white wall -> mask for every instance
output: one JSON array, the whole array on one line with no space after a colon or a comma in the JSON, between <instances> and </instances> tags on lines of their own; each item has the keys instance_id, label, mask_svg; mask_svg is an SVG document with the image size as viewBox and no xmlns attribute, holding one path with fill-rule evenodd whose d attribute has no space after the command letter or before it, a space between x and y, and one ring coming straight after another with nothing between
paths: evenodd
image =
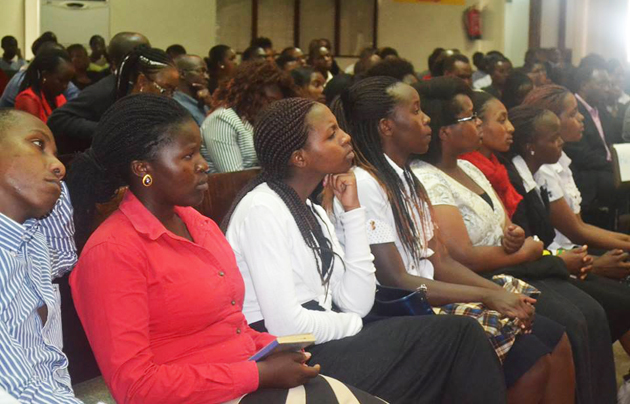
<instances>
[{"instance_id":1,"label":"white wall","mask_svg":"<svg viewBox=\"0 0 630 404\"><path fill-rule=\"evenodd\" d=\"M189 53L206 56L210 48L215 44L216 34L216 0L111 0L110 31L112 35L122 31L134 31L142 33L148 37L152 46L164 49L170 45L177 43L184 45Z\"/></svg>"},{"instance_id":2,"label":"white wall","mask_svg":"<svg viewBox=\"0 0 630 404\"><path fill-rule=\"evenodd\" d=\"M528 44L529 40L528 36L529 30L530 0L513 0L505 5L505 54L512 62L514 66L521 66L524 62L524 55L528 48Z\"/></svg>"},{"instance_id":3,"label":"white wall","mask_svg":"<svg viewBox=\"0 0 630 404\"><path fill-rule=\"evenodd\" d=\"M2 3L2 12L0 12L0 38L6 35L12 35L18 40L18 44L24 54L26 50L30 46L25 46L24 36L25 32L24 15L24 8L25 0L0 0Z\"/></svg>"},{"instance_id":4,"label":"white wall","mask_svg":"<svg viewBox=\"0 0 630 404\"><path fill-rule=\"evenodd\" d=\"M392 0L379 0L378 47L391 46L397 49L402 56L410 60L418 71L427 69L427 59L435 47L458 48L463 53L470 56L477 51L504 50L504 28L505 0L467 0L465 6L424 3L419 4L396 2ZM474 4L478 5L482 12L482 19L483 39L475 41L468 40L463 27L463 13L465 8Z\"/></svg>"}]
</instances>

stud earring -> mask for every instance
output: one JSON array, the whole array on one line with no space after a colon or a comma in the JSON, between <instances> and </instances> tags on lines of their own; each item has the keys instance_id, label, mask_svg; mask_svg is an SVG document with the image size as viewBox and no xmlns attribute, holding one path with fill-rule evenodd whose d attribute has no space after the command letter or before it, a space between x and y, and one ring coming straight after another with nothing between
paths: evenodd
<instances>
[{"instance_id":1,"label":"stud earring","mask_svg":"<svg viewBox=\"0 0 630 404\"><path fill-rule=\"evenodd\" d=\"M220 68L223 69L226 67L224 65L220 65Z\"/></svg>"},{"instance_id":2,"label":"stud earring","mask_svg":"<svg viewBox=\"0 0 630 404\"><path fill-rule=\"evenodd\" d=\"M146 187L150 187L152 184L153 180L151 175L149 174L145 174L142 179L142 184Z\"/></svg>"},{"instance_id":3,"label":"stud earring","mask_svg":"<svg viewBox=\"0 0 630 404\"><path fill-rule=\"evenodd\" d=\"M530 153L532 156L535 155L535 151L533 150L531 150Z\"/></svg>"},{"instance_id":4,"label":"stud earring","mask_svg":"<svg viewBox=\"0 0 630 404\"><path fill-rule=\"evenodd\" d=\"M45 83L46 83L47 79L45 78L43 78L42 82Z\"/></svg>"}]
</instances>

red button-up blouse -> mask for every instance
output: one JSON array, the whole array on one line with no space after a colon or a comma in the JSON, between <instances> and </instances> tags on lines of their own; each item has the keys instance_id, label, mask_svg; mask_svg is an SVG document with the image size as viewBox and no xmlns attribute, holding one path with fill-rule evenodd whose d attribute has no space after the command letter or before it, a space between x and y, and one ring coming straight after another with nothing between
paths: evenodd
<instances>
[{"instance_id":1,"label":"red button-up blouse","mask_svg":"<svg viewBox=\"0 0 630 404\"><path fill-rule=\"evenodd\" d=\"M15 108L29 113L37 117L45 123L46 123L48 118L52 113L52 108L44 96L36 94L31 87L29 87L17 95L15 101ZM55 99L57 109L66 103L65 95L61 94Z\"/></svg>"},{"instance_id":2,"label":"red button-up blouse","mask_svg":"<svg viewBox=\"0 0 630 404\"><path fill-rule=\"evenodd\" d=\"M226 401L256 390L258 386L258 372L256 364L246 359L274 339L271 335L254 331L247 324L242 312L244 286L232 249L215 223L191 208L176 208L176 212L185 223L194 241L190 242L168 231L131 192L127 193L119 208L90 237L71 276L70 282L75 305L105 380L118 403L212 403Z\"/></svg>"}]
</instances>

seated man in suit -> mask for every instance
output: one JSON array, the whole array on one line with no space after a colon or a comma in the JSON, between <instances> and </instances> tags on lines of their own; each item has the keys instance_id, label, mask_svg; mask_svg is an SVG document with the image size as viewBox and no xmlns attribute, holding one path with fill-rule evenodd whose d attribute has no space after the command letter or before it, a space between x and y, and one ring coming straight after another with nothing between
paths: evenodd
<instances>
[{"instance_id":1,"label":"seated man in suit","mask_svg":"<svg viewBox=\"0 0 630 404\"><path fill-rule=\"evenodd\" d=\"M93 133L101 116L115 101L116 75L111 74L83 91L74 100L67 102L64 106L57 108L49 118L47 123L54 134L60 154L65 154L85 150L90 146ZM140 33L122 32L115 35L110 41L108 53L111 60L111 68L114 73L126 55L136 47L143 44L150 46L147 38Z\"/></svg>"},{"instance_id":2,"label":"seated man in suit","mask_svg":"<svg viewBox=\"0 0 630 404\"><path fill-rule=\"evenodd\" d=\"M576 71L574 86L575 95L578 102L578 112L584 116L584 129L582 139L578 142L565 143L564 151L572 159L571 169L574 175L575 181L582 195L582 210L585 221L598 221L600 208L606 207L610 208L615 207L617 197L615 189L612 165L611 146L615 139L609 114L605 113L604 102L610 87L610 79L605 67L594 64L585 64ZM595 223L606 228L607 223Z\"/></svg>"}]
</instances>

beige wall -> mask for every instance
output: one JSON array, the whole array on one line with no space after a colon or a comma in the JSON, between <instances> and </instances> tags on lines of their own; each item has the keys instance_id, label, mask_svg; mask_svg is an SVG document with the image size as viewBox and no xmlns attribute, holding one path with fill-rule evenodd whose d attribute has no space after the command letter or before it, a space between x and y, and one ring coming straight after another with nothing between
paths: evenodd
<instances>
[{"instance_id":1,"label":"beige wall","mask_svg":"<svg viewBox=\"0 0 630 404\"><path fill-rule=\"evenodd\" d=\"M466 0L466 6L431 4L399 3L392 0L380 0L378 31L378 46L391 46L397 49L402 56L409 59L418 71L426 70L427 58L435 47L458 48L463 53L470 57L475 51L504 50L504 26L505 0ZM482 9L483 39L475 41L468 41L462 23L465 8L476 3Z\"/></svg>"},{"instance_id":2,"label":"beige wall","mask_svg":"<svg viewBox=\"0 0 630 404\"><path fill-rule=\"evenodd\" d=\"M0 38L6 35L13 35L18 41L19 46L24 54L26 48L24 44L24 8L25 0L0 0L2 3L2 12L0 12Z\"/></svg>"},{"instance_id":3,"label":"beige wall","mask_svg":"<svg viewBox=\"0 0 630 404\"><path fill-rule=\"evenodd\" d=\"M110 19L111 35L123 31L134 31L143 33L150 39L152 46L164 49L170 45L177 43L183 44L190 53L206 56L210 48L215 44L216 32L215 26L216 20L216 0L111 0Z\"/></svg>"},{"instance_id":4,"label":"beige wall","mask_svg":"<svg viewBox=\"0 0 630 404\"><path fill-rule=\"evenodd\" d=\"M528 48L529 18L530 0L513 0L505 5L505 54L512 62L514 66L521 66L524 62L524 56Z\"/></svg>"}]
</instances>

